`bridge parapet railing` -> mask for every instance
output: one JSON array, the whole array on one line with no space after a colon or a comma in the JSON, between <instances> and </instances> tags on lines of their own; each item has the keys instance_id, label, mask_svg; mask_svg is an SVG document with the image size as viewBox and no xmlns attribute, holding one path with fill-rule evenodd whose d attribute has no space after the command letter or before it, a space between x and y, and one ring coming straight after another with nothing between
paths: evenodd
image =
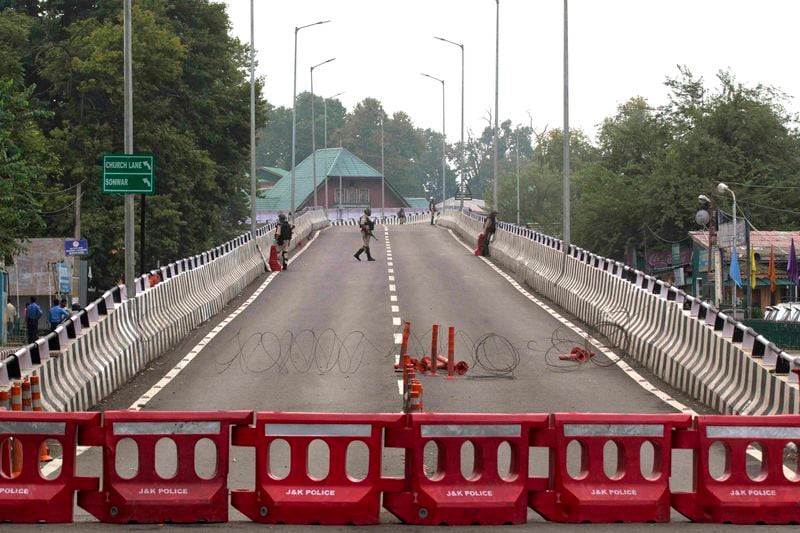
<instances>
[{"instance_id":1,"label":"bridge parapet railing","mask_svg":"<svg viewBox=\"0 0 800 533\"><path fill-rule=\"evenodd\" d=\"M679 288L617 261L600 256L572 244L567 255L562 253L562 240L500 220L491 252L493 260L522 279L535 291L561 306L591 327L611 323L624 330L630 356L647 366L664 380L724 413L769 414L798 412L797 372L800 368L800 358L786 352L742 322L736 320L706 301L688 294ZM476 213L451 210L440 216L439 224L452 229L473 243L483 228L485 216Z\"/></svg>"}]
</instances>

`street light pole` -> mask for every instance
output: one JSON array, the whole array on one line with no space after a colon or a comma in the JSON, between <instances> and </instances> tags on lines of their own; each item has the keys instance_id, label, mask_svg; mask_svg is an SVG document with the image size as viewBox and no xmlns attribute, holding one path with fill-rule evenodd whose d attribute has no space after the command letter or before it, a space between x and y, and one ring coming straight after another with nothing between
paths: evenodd
<instances>
[{"instance_id":1,"label":"street light pole","mask_svg":"<svg viewBox=\"0 0 800 533\"><path fill-rule=\"evenodd\" d=\"M563 166L564 168L562 189L563 187L563 254L568 254L571 241L571 226L570 221L571 217L570 204L570 141L569 118L569 80L568 76L569 72L568 53L568 0L564 0L563 68L564 116L563 145Z\"/></svg>"},{"instance_id":2,"label":"street light pole","mask_svg":"<svg viewBox=\"0 0 800 533\"><path fill-rule=\"evenodd\" d=\"M460 162L460 187L461 191L460 208L463 212L464 202L463 193L465 189L464 184L464 155L465 151L464 138L464 133L465 129L464 124L464 96L465 92L464 45L463 43L457 43L441 37L434 37L435 39L458 46L461 50L461 121Z\"/></svg>"},{"instance_id":3,"label":"street light pole","mask_svg":"<svg viewBox=\"0 0 800 533\"><path fill-rule=\"evenodd\" d=\"M255 241L257 228L256 213L256 139L255 110L255 72L254 59L255 55L254 40L254 0L250 0L250 5L250 145L250 199L251 237Z\"/></svg>"},{"instance_id":4,"label":"street light pole","mask_svg":"<svg viewBox=\"0 0 800 533\"><path fill-rule=\"evenodd\" d=\"M499 74L499 0L496 0L496 54L495 89L494 129L493 138L493 210L498 210L498 189L499 155L498 141L499 131Z\"/></svg>"},{"instance_id":5,"label":"street light pole","mask_svg":"<svg viewBox=\"0 0 800 533\"><path fill-rule=\"evenodd\" d=\"M516 223L518 227L520 224L520 169L519 146L519 127L517 127L516 136Z\"/></svg>"},{"instance_id":6,"label":"street light pole","mask_svg":"<svg viewBox=\"0 0 800 533\"><path fill-rule=\"evenodd\" d=\"M421 75L432 79L441 83L442 85L442 121L443 125L442 130L442 205L442 211L445 211L446 195L445 183L446 173L446 142L445 119L445 80L437 78L428 74L422 73Z\"/></svg>"},{"instance_id":7,"label":"street light pole","mask_svg":"<svg viewBox=\"0 0 800 533\"><path fill-rule=\"evenodd\" d=\"M131 0L124 0L124 136L124 153L133 154L133 110L132 87L132 27ZM134 298L136 294L134 279L135 262L134 209L134 197L131 193L124 196L125 256L125 285L128 298Z\"/></svg>"},{"instance_id":8,"label":"street light pole","mask_svg":"<svg viewBox=\"0 0 800 533\"><path fill-rule=\"evenodd\" d=\"M293 87L292 114L292 161L290 178L291 186L290 213L294 214L296 198L296 177L295 173L296 157L296 106L297 72L297 52L298 32L305 28L330 22L330 20L325 20L299 27L295 27L294 38L294 64Z\"/></svg>"},{"instance_id":9,"label":"street light pole","mask_svg":"<svg viewBox=\"0 0 800 533\"><path fill-rule=\"evenodd\" d=\"M345 93L341 92L323 100L324 110L324 146L326 150L326 183L327 181L327 154L328 143L327 132L327 100L335 98ZM328 188L326 184L325 191L325 206L326 212L329 207ZM340 194L341 196L341 189Z\"/></svg>"},{"instance_id":10,"label":"street light pole","mask_svg":"<svg viewBox=\"0 0 800 533\"><path fill-rule=\"evenodd\" d=\"M385 212L385 166L384 143L384 120L382 116L381 121L381 220L384 220Z\"/></svg>"},{"instance_id":11,"label":"street light pole","mask_svg":"<svg viewBox=\"0 0 800 533\"><path fill-rule=\"evenodd\" d=\"M332 58L310 67L311 95L312 134L312 160L313 188L314 207L318 207L317 194L316 154L315 115L315 102L313 78L314 69L335 60L335 58ZM326 171L325 182L326 192L327 190L327 168Z\"/></svg>"}]
</instances>

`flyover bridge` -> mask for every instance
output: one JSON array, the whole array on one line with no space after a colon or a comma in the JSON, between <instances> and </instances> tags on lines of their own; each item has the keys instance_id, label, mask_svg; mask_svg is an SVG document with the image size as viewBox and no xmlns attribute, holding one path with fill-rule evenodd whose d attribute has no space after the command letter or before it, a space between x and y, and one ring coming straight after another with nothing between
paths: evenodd
<instances>
[{"instance_id":1,"label":"flyover bridge","mask_svg":"<svg viewBox=\"0 0 800 533\"><path fill-rule=\"evenodd\" d=\"M44 410L229 411L336 413L397 413L403 404L403 383L395 368L401 349L403 324L410 322L409 356L430 355L433 343L440 354L447 354L447 327L454 327L455 358L469 363L468 373L455 379L423 377L425 410L437 413L517 414L570 412L672 415L796 413L798 400L794 360L771 343L707 304L630 268L574 247L565 262L558 240L501 222L490 260L475 256L471 249L482 222L477 216L448 211L432 226L424 214L401 226L392 221L377 225L372 250L376 262L356 261L351 254L361 245L357 227L331 224L322 212L311 209L297 218L291 263L287 272L267 272L272 227L262 227L256 240L244 236L211 251L163 267L164 282L149 288L146 275L137 280L137 297L131 298L118 286L54 333L1 362L0 389L34 372L40 377ZM254 450L233 446L228 485L233 489L253 489ZM671 487L691 491L692 457L674 449ZM100 476L101 451L97 446L78 449L81 475ZM309 452L308 469L324 472L333 467L329 454ZM390 454L383 457L383 472L403 476L403 456ZM559 358L577 346L594 355L585 364ZM117 469L136 471L135 449L118 455ZM156 468L173 468L178 457L174 451L154 459ZM531 475L547 475L547 456L531 460ZM624 461L613 449L602 449L607 464ZM59 459L42 468L47 475L62 467ZM76 520L92 520L89 514L76 506ZM724 453L713 453L712 464L724 462ZM432 325L440 325L438 341L432 341ZM757 451L749 454L748 464L762 460ZM650 468L660 461L650 452ZM528 520L542 520L530 510ZM512 462L510 450L501 461ZM231 509L232 519L244 517ZM672 520L683 520L673 509Z\"/></svg>"}]
</instances>

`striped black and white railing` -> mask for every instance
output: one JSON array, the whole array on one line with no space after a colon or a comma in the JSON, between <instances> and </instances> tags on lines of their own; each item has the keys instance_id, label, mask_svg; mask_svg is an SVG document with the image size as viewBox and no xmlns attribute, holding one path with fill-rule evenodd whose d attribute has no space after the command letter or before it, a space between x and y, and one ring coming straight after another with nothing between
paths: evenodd
<instances>
[{"instance_id":1,"label":"striped black and white railing","mask_svg":"<svg viewBox=\"0 0 800 533\"><path fill-rule=\"evenodd\" d=\"M406 215L405 221L401 224L416 224L430 221L430 212L420 212ZM395 215L382 218L376 216L375 221L377 224L388 225L400 225L401 223L400 219ZM359 218L351 218L349 219L332 220L331 223L334 226L357 226Z\"/></svg>"},{"instance_id":2,"label":"striped black and white railing","mask_svg":"<svg viewBox=\"0 0 800 533\"><path fill-rule=\"evenodd\" d=\"M43 405L46 410L59 411L87 410L125 383L147 364L174 346L193 329L216 313L268 268L266 261L274 235L275 223L258 228L255 240L247 233L206 252L165 265L159 269L163 281L150 288L148 272L135 280L136 298L129 298L124 285L112 288L52 332L0 361L0 388L6 388L12 382L34 371L39 372ZM310 209L296 215L293 246L300 245L311 233L329 224L322 211Z\"/></svg>"},{"instance_id":3,"label":"striped black and white railing","mask_svg":"<svg viewBox=\"0 0 800 533\"><path fill-rule=\"evenodd\" d=\"M594 327L602 323L616 323L628 332L628 354L669 384L723 413L759 414L798 413L798 378L792 370L800 367L800 361L744 324L680 289L621 263L572 245L565 259L562 241L530 229L499 221L498 230L492 246L492 256L505 268L522 277L531 288L559 305L588 325ZM483 229L484 217L473 213L462 213L455 211L444 214L439 223L456 231L466 240L474 240Z\"/></svg>"}]
</instances>

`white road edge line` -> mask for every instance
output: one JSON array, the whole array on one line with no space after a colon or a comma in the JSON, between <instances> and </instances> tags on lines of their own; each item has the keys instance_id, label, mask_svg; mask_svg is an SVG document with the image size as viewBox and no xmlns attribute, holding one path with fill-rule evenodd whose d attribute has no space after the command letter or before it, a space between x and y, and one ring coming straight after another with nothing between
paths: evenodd
<instances>
[{"instance_id":1,"label":"white road edge line","mask_svg":"<svg viewBox=\"0 0 800 533\"><path fill-rule=\"evenodd\" d=\"M279 272L272 272L257 290L244 302L217 325L202 339L157 383L135 401L131 405L127 410L138 411L147 405L159 392L185 369L188 365L210 342L217 335L240 314L248 308L273 280ZM45 477L53 473L61 467L61 458L55 458L52 462L48 463L42 468L42 472ZM328 226L316 232L310 240L295 254L289 260L289 265L307 250L311 244ZM76 457L86 452L91 447L85 446L78 446L76 450Z\"/></svg>"}]
</instances>

